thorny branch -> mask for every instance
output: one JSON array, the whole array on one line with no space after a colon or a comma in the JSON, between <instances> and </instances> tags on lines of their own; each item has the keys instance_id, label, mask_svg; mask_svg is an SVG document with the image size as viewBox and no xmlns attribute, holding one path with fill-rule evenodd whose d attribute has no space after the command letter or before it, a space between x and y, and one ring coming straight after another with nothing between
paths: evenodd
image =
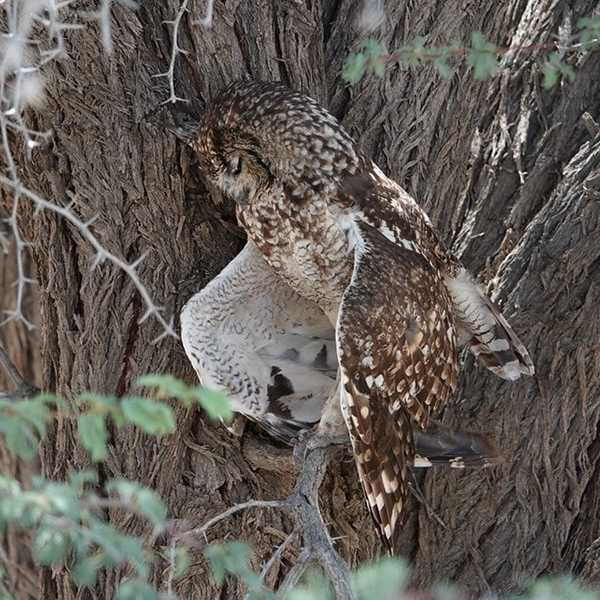
<instances>
[{"instance_id":1,"label":"thorny branch","mask_svg":"<svg viewBox=\"0 0 600 600\"><path fill-rule=\"evenodd\" d=\"M166 77L169 83L170 95L162 104L181 102L189 102L189 100L177 96L175 89L174 76L174 72L177 56L180 54L188 54L188 51L183 49L179 46L179 29L182 17L187 10L188 0L184 0L181 4L178 12L174 20L163 21L163 24L172 25L173 29L171 56L168 71L154 75L152 77L159 78Z\"/></svg>"},{"instance_id":2,"label":"thorny branch","mask_svg":"<svg viewBox=\"0 0 600 600\"><path fill-rule=\"evenodd\" d=\"M106 249L92 232L90 228L95 219L85 222L78 218L69 206L64 207L48 202L30 190L23 187L21 183L17 183L3 176L0 176L0 184L13 188L16 197L24 196L34 203L37 209L45 209L60 215L75 226L84 238L88 240L96 252L96 256L92 266L92 270L106 259L121 269L132 281L145 302L146 311L138 323L144 322L149 316L153 315L163 327L165 331L154 341L158 341L163 337L167 335L175 336L172 320L168 323L161 314L162 308L154 303L149 292L135 271L146 255L141 256L132 263L128 263Z\"/></svg>"},{"instance_id":3,"label":"thorny branch","mask_svg":"<svg viewBox=\"0 0 600 600\"><path fill-rule=\"evenodd\" d=\"M188 99L177 96L175 89L174 74L176 61L178 55L187 55L188 51L180 47L179 42L179 30L181 21L183 16L188 10L188 4L189 0L183 0L176 16L173 20L167 20L162 23L173 26L173 30L171 44L171 54L168 71L152 75L156 78L167 78L170 92L169 97L161 104L175 103L179 101L187 103ZM200 25L206 28L210 28L213 22L214 0L207 0L205 16L192 22L192 25Z\"/></svg>"},{"instance_id":4,"label":"thorny branch","mask_svg":"<svg viewBox=\"0 0 600 600\"><path fill-rule=\"evenodd\" d=\"M302 456L295 488L291 495L285 499L272 501L252 500L238 504L215 516L201 526L173 537L171 543L171 554L174 555L176 544L201 536L206 542L206 532L214 525L238 512L253 508L276 508L289 511L296 521L296 526L265 566L262 573L263 578L297 533L302 536L303 544L299 559L289 572L279 587L279 598L295 585L309 565L314 562L320 565L333 586L337 600L354 600L355 596L351 588L350 569L335 549L319 510L318 493L330 459L335 450L332 446L307 449L302 445L296 448Z\"/></svg>"},{"instance_id":5,"label":"thorny branch","mask_svg":"<svg viewBox=\"0 0 600 600\"><path fill-rule=\"evenodd\" d=\"M30 329L34 326L24 315L23 308L27 285L35 283L24 271L24 254L29 244L22 236L17 222L22 200L32 201L37 211L41 209L52 211L66 219L77 228L96 251L96 258L91 268L106 260L118 267L131 279L144 301L146 310L140 322L152 316L158 320L164 331L156 340L168 335L176 336L171 322L161 315L162 308L153 301L150 293L139 277L136 270L144 256L129 264L106 249L90 229L91 221L83 222L72 210L72 204L65 207L50 202L24 186L21 182L9 138L9 131L23 139L27 153L49 137L48 133L33 130L26 125L24 118L26 109L39 103L43 98L43 67L64 54L66 32L83 27L82 20L96 19L100 25L103 44L106 52L110 52L112 48L111 23L111 5L117 2L128 8L138 6L131 0L99 0L99 9L91 14L72 9L73 0L31 0L25 3L14 0L7 0L0 9L6 29L0 48L0 128L5 174L0 177L0 182L12 195L9 215L5 220L6 230L0 232L0 245L5 253L9 248L8 234L14 239L17 268L17 277L14 309L9 311L4 322L18 321ZM177 27L188 0L184 0L177 22ZM41 27L45 29L45 33L33 33ZM183 51L176 46L175 53Z\"/></svg>"}]
</instances>

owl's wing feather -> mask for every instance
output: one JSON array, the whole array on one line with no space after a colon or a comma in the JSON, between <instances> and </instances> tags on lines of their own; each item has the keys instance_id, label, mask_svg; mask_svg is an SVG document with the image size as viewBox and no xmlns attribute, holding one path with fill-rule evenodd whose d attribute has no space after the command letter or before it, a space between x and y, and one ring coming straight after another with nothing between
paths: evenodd
<instances>
[{"instance_id":1,"label":"owl's wing feather","mask_svg":"<svg viewBox=\"0 0 600 600\"><path fill-rule=\"evenodd\" d=\"M500 309L477 284L464 267L453 276L445 279L452 298L461 333L461 342L468 344L471 351L488 369L498 376L510 380L517 380L522 374L534 376L535 368L527 350L503 315Z\"/></svg>"},{"instance_id":2,"label":"owl's wing feather","mask_svg":"<svg viewBox=\"0 0 600 600\"><path fill-rule=\"evenodd\" d=\"M431 411L445 402L455 389L458 370L455 329L448 292L440 273L418 252L391 241L376 228L360 220L356 224L355 264L351 282L344 294L338 318L336 336L338 357L342 373L342 410L349 430L359 474L373 516L388 544L394 549L395 536L407 495L407 469L414 459L413 422L425 429Z\"/></svg>"}]
</instances>

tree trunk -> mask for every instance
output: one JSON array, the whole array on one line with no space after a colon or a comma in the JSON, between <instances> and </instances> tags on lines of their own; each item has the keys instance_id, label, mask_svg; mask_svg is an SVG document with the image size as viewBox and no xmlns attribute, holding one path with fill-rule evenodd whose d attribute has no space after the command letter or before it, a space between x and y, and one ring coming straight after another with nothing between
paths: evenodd
<instances>
[{"instance_id":1,"label":"tree trunk","mask_svg":"<svg viewBox=\"0 0 600 600\"><path fill-rule=\"evenodd\" d=\"M507 465L480 472L432 471L419 478L426 504L414 503L405 534L405 550L420 585L450 578L474 592L515 590L539 574L570 571L594 578L598 529L600 447L596 440L600 402L600 137L583 113L600 118L600 58L597 51L580 60L575 81L545 92L541 86L542 45L552 42L559 28L591 13L596 1L507 0L458 1L387 2L385 22L375 34L390 50L421 34L437 45L469 40L473 30L514 51L506 55L500 76L478 83L465 63L446 81L431 66L389 67L383 80L371 76L349 89L339 77L343 59L365 37L355 25L363 6L358 0L270 0L247 2L217 0L213 28L190 27L192 18L201 18L204 7L192 2L179 31L179 45L190 53L176 57L175 90L198 116L212 95L232 80L249 75L257 79L278 79L313 96L338 115L365 152L420 201L463 262L491 287L536 362L536 377L513 384L496 379L467 356L460 393L443 414L444 422L493 433L508 455ZM167 70L171 49L172 21L179 9L178 1L144 2L135 13L116 4L112 11L113 55L106 56L94 25L70 35L70 58L46 70L48 105L36 116L39 129L54 129L53 141L25 165L27 185L55 203L68 204L84 219L98 216L92 228L107 249L129 261L147 252L138 274L168 315L177 315L182 305L233 257L244 242L227 203L214 200L204 187L190 152L166 130L173 123L167 80L152 76ZM139 375L162 371L195 381L179 341L168 337L152 345L162 327L151 319L138 323L146 308L129 278L105 262L92 271L95 254L80 232L56 216L44 212L35 218L34 256L40 281L43 387L69 397L87 389L120 396L130 391ZM171 517L197 524L241 500L283 498L293 485L291 456L250 428L239 441L195 411L179 409L178 433L156 441L132 431L115 431L102 478L129 477L155 488L169 504ZM350 459L333 467L321 490L324 515L343 555L355 565L382 552ZM289 532L291 524L277 511L248 511L212 530L211 539L242 538L255 548L257 566ZM43 450L44 473L57 479L89 464L68 419L57 424ZM104 574L93 596L70 585L67 571L44 572L42 598L112 598L122 572ZM239 598L239 589L232 581L219 593L199 550L190 572L176 587L182 598ZM294 558L293 551L268 577L273 584ZM128 531L139 526L117 512L109 517ZM155 584L164 585L164 572L155 569Z\"/></svg>"}]
</instances>

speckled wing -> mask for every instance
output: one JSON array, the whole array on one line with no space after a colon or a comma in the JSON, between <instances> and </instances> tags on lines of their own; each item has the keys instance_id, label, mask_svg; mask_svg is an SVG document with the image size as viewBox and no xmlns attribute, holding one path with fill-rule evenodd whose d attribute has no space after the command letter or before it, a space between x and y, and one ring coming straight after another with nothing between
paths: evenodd
<instances>
[{"instance_id":1,"label":"speckled wing","mask_svg":"<svg viewBox=\"0 0 600 600\"><path fill-rule=\"evenodd\" d=\"M440 273L417 251L392 242L376 228L360 221L356 225L358 238L352 280L344 294L338 319L336 335L338 355L342 372L341 404L352 442L359 475L373 516L393 552L407 494L407 473L414 456L413 424L424 428L432 411L445 402L455 389L458 370L455 326L448 292Z\"/></svg>"}]
</instances>

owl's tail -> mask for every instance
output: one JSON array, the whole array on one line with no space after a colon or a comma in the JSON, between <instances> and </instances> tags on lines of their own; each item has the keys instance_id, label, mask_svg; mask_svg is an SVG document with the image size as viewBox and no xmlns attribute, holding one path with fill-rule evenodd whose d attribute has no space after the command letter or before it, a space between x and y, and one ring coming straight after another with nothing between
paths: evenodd
<instances>
[{"instance_id":1,"label":"owl's tail","mask_svg":"<svg viewBox=\"0 0 600 600\"><path fill-rule=\"evenodd\" d=\"M516 380L523 374L534 375L534 366L527 350L498 308L479 287L466 270L462 269L457 276L446 280L447 286L451 295L458 321L459 343L470 347L471 352L493 373L505 379Z\"/></svg>"},{"instance_id":2,"label":"owl's tail","mask_svg":"<svg viewBox=\"0 0 600 600\"><path fill-rule=\"evenodd\" d=\"M507 458L497 449L492 434L452 430L432 422L426 431L414 431L414 440L416 455L414 461L414 467L423 467L444 466L454 468L478 468L491 466L505 462Z\"/></svg>"}]
</instances>

